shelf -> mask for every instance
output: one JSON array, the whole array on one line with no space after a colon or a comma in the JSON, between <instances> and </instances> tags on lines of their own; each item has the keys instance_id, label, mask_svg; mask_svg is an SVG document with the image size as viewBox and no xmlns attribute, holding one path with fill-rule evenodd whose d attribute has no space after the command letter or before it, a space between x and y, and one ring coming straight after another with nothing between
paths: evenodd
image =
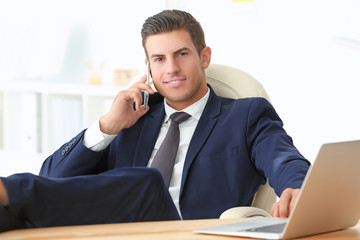
<instances>
[{"instance_id":1,"label":"shelf","mask_svg":"<svg viewBox=\"0 0 360 240\"><path fill-rule=\"evenodd\" d=\"M86 95L99 96L116 97L117 92L125 88L125 87L114 86L96 85L79 84L55 83L34 82L22 81L19 81L11 83L0 83L0 91L13 92L26 92L43 93L52 94L75 95Z\"/></svg>"},{"instance_id":2,"label":"shelf","mask_svg":"<svg viewBox=\"0 0 360 240\"><path fill-rule=\"evenodd\" d=\"M74 84L70 83L34 82L17 81L12 83L0 83L0 128L1 132L0 141L0 150L7 152L21 151L24 154L50 154L82 130L87 127L108 111L117 93L126 87L121 87L98 85Z\"/></svg>"},{"instance_id":3,"label":"shelf","mask_svg":"<svg viewBox=\"0 0 360 240\"><path fill-rule=\"evenodd\" d=\"M38 174L42 164L45 159L46 159L47 155L41 154L36 154L20 153L19 151L13 152L15 151L6 151L0 150L0 176L5 177L16 173L27 172L35 174Z\"/></svg>"}]
</instances>

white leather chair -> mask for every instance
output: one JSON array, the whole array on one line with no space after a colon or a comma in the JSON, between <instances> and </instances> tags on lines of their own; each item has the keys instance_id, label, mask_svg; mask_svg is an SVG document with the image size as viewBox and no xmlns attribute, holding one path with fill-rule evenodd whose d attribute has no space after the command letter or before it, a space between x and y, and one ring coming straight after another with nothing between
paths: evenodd
<instances>
[{"instance_id":1,"label":"white leather chair","mask_svg":"<svg viewBox=\"0 0 360 240\"><path fill-rule=\"evenodd\" d=\"M211 64L206 71L207 81L212 87L216 94L220 96L234 99L250 97L261 97L265 98L270 102L271 102L269 97L261 83L256 80L255 78L243 71L232 67L216 64ZM235 207L225 211L221 214L220 218L239 218L259 216L270 216L271 205L276 201L277 197L274 191L266 181L266 185L261 185L254 197L250 207Z\"/></svg>"}]
</instances>

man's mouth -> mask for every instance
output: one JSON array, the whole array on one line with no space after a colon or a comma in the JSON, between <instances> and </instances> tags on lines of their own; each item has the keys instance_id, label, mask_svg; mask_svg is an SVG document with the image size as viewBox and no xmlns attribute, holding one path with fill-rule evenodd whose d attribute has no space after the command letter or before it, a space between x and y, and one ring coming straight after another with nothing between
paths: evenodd
<instances>
[{"instance_id":1,"label":"man's mouth","mask_svg":"<svg viewBox=\"0 0 360 240\"><path fill-rule=\"evenodd\" d=\"M167 82L171 84L173 83L176 83L181 81L183 80L176 80L172 81Z\"/></svg>"},{"instance_id":2,"label":"man's mouth","mask_svg":"<svg viewBox=\"0 0 360 240\"><path fill-rule=\"evenodd\" d=\"M186 80L186 77L182 76L179 76L175 77L171 77L167 79L166 78L163 82L166 84L174 86L178 86L182 82Z\"/></svg>"}]
</instances>

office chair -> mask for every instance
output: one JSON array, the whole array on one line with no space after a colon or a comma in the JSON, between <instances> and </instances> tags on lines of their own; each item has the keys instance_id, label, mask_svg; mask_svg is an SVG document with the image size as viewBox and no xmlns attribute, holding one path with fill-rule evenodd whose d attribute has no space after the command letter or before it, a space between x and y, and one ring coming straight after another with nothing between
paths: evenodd
<instances>
[{"instance_id":1,"label":"office chair","mask_svg":"<svg viewBox=\"0 0 360 240\"><path fill-rule=\"evenodd\" d=\"M262 97L266 99L270 102L270 99L261 83L250 75L243 71L232 67L216 64L211 64L206 71L207 81L212 87L216 94L220 96L234 99L238 98L253 97ZM277 197L274 191L270 186L267 181L265 185L262 184L254 196L250 207L235 207L227 210L221 214L220 218L241 218L259 216L270 216L271 205L276 201Z\"/></svg>"}]
</instances>

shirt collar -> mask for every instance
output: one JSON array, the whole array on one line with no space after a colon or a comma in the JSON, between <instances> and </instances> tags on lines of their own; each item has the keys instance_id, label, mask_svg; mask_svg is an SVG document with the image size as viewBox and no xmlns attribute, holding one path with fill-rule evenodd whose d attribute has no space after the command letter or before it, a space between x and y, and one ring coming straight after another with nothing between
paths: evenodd
<instances>
[{"instance_id":1,"label":"shirt collar","mask_svg":"<svg viewBox=\"0 0 360 240\"><path fill-rule=\"evenodd\" d=\"M207 92L201 99L184 109L181 111L187 113L192 116L191 117L196 119L199 120L201 116L209 97L210 93L209 88L208 88ZM164 98L165 114L165 122L169 122L168 121L172 113L177 112L177 110L171 107L167 104L165 99Z\"/></svg>"}]
</instances>

